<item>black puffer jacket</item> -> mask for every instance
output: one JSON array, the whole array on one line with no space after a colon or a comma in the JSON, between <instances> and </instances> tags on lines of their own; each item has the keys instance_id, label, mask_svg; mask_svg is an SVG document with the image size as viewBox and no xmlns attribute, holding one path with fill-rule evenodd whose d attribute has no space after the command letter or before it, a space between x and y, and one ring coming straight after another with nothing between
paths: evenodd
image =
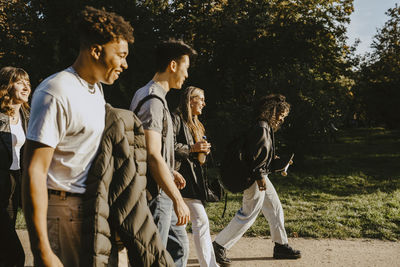
<instances>
[{"instance_id":1,"label":"black puffer jacket","mask_svg":"<svg viewBox=\"0 0 400 267\"><path fill-rule=\"evenodd\" d=\"M171 257L163 245L147 204L146 195L146 150L144 132L140 121L131 111L113 108L107 104L106 109L106 119L105 128L99 150L90 170L87 182L87 190L85 194L85 209L84 238L87 248L90 253L89 262L84 266L108 266L110 254L115 252L115 236L116 232L128 251L131 266L175 266Z\"/></svg>"}]
</instances>

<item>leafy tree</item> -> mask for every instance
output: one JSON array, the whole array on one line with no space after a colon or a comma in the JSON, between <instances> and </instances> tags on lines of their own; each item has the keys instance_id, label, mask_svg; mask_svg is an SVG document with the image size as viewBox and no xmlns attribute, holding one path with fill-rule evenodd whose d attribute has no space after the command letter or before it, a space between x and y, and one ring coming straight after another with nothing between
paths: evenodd
<instances>
[{"instance_id":1,"label":"leafy tree","mask_svg":"<svg viewBox=\"0 0 400 267\"><path fill-rule=\"evenodd\" d=\"M328 126L329 121L340 121L347 111L349 99L349 85L342 82L351 73L350 48L345 45L345 26L353 9L352 1L267 1L263 0L247 1L174 1L173 8L175 18L171 20L174 29L191 42L200 52L188 82L204 87L208 99L207 120L213 136L217 138L217 143L222 144L239 129L243 131L250 115L251 103L261 95L274 92L283 93L293 105L293 111L289 119L290 130L286 133L287 141L293 150L304 150L304 143L310 143L314 137L323 135ZM221 128L230 130L222 133Z\"/></svg>"},{"instance_id":2,"label":"leafy tree","mask_svg":"<svg viewBox=\"0 0 400 267\"><path fill-rule=\"evenodd\" d=\"M345 45L345 27L353 10L352 0L207 0L179 0L173 1L135 0L88 0L84 1L38 0L23 1L13 0L1 4L2 10L8 9L0 17L0 56L5 63L25 67L33 78L33 84L37 84L43 78L70 65L79 51L74 25L74 17L86 4L99 8L104 7L121 15L131 22L135 30L135 41L128 58L129 68L110 90L105 89L106 99L115 106L127 108L135 91L153 77L153 47L159 41L171 37L183 39L195 47L199 55L192 65L187 83L206 89L207 106L205 117L208 132L214 145L220 147L236 133L244 130L251 115L252 102L262 95L270 93L281 93L286 95L293 108L287 124L288 131L284 131L285 142L291 150L305 152L314 139L324 135L330 122L341 123L349 111L352 72L351 49ZM176 100L180 93L172 92L169 97ZM12 30L14 38L8 38Z\"/></svg>"},{"instance_id":3,"label":"leafy tree","mask_svg":"<svg viewBox=\"0 0 400 267\"><path fill-rule=\"evenodd\" d=\"M31 49L34 42L31 41L35 38L35 30L38 24L38 18L32 8L32 6L21 0L13 0L11 1L0 1L0 58L3 66L6 65L14 65L21 66L28 69L33 57Z\"/></svg>"},{"instance_id":4,"label":"leafy tree","mask_svg":"<svg viewBox=\"0 0 400 267\"><path fill-rule=\"evenodd\" d=\"M377 33L371 46L373 50L362 63L358 78L356 87L357 97L359 100L361 117L372 125L382 125L397 129L400 125L400 115L398 101L400 98L400 92L399 88L400 82L400 7L396 4L394 8L390 8L385 14L390 18L381 29Z\"/></svg>"}]
</instances>

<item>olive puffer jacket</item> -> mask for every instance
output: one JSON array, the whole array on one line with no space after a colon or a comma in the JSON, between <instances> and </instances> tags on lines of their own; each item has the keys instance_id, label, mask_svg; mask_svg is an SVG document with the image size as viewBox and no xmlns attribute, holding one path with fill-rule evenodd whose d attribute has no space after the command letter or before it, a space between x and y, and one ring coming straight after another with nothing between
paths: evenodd
<instances>
[{"instance_id":1,"label":"olive puffer jacket","mask_svg":"<svg viewBox=\"0 0 400 267\"><path fill-rule=\"evenodd\" d=\"M175 266L171 257L163 245L146 200L146 150L144 132L140 121L131 111L114 108L107 104L105 128L98 153L90 169L87 181L87 190L85 194L85 200L84 241L89 253L84 257L90 261L85 266L108 266L113 265L110 261L115 258L116 246L114 241L117 235L128 250L128 256L131 266Z\"/></svg>"}]
</instances>

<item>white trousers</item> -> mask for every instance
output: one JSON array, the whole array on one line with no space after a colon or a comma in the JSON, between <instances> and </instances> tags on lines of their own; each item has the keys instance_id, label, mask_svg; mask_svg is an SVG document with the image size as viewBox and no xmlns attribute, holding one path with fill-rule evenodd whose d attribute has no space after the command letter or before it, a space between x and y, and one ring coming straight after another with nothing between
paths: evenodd
<instances>
[{"instance_id":1,"label":"white trousers","mask_svg":"<svg viewBox=\"0 0 400 267\"><path fill-rule=\"evenodd\" d=\"M212 244L212 240L210 234L209 221L204 207L201 201L196 199L184 198L184 200L190 211L190 219L192 223L192 230L194 242L200 267L218 267L218 264L216 262L215 256Z\"/></svg>"},{"instance_id":2,"label":"white trousers","mask_svg":"<svg viewBox=\"0 0 400 267\"><path fill-rule=\"evenodd\" d=\"M231 221L217 236L215 242L227 249L230 249L243 235L252 225L255 221L261 209L264 216L269 223L272 241L281 244L288 244L287 235L284 226L284 216L282 206L278 196L274 187L266 175L265 177L266 181L266 191L260 191L256 182L243 192L243 200L241 209L239 209Z\"/></svg>"}]
</instances>

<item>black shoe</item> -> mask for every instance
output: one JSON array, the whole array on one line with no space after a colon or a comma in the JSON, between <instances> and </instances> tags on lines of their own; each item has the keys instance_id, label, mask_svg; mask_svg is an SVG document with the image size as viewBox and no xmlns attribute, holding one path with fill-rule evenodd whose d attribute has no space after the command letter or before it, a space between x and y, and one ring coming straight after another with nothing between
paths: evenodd
<instances>
[{"instance_id":1,"label":"black shoe","mask_svg":"<svg viewBox=\"0 0 400 267\"><path fill-rule=\"evenodd\" d=\"M231 259L227 258L226 255L226 249L214 241L212 244L213 244L214 251L217 263L218 263L222 266L220 267L226 266L230 266L232 262Z\"/></svg>"},{"instance_id":2,"label":"black shoe","mask_svg":"<svg viewBox=\"0 0 400 267\"><path fill-rule=\"evenodd\" d=\"M273 258L274 257L276 259L296 259L301 258L301 252L292 248L287 244L283 245L276 243L275 242Z\"/></svg>"}]
</instances>

